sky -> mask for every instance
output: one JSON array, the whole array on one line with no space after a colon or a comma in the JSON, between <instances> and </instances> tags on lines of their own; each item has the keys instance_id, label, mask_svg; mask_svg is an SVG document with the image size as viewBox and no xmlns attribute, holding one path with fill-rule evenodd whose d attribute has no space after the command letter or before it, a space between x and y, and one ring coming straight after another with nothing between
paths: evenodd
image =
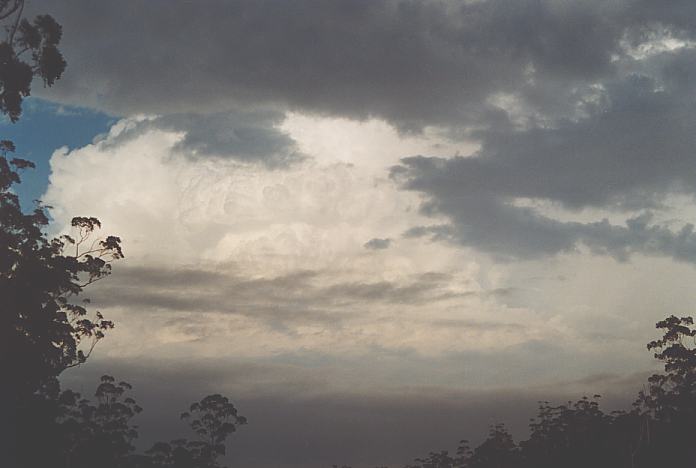
<instances>
[{"instance_id":1,"label":"sky","mask_svg":"<svg viewBox=\"0 0 696 468\"><path fill-rule=\"evenodd\" d=\"M141 436L146 440L184 435L175 420L188 403L212 391L227 394L250 423L231 438L229 463L250 468L316 468L345 463L357 467L405 463L432 450L453 449L459 439L481 440L489 425L504 421L521 438L539 400L563 401L600 392L608 409L628 406L648 375L658 367L644 345L656 336L654 323L669 314L690 315L695 306L696 222L696 2L684 0L536 0L406 1L192 1L53 2L36 0L28 8L52 14L63 26L66 73L51 89L36 85L19 124L1 124L38 168L19 192L25 204L36 198L51 206L52 234L68 232L72 216L97 216L105 233L121 236L126 258L114 265L114 274L87 291L94 305L117 325L84 366L66 373L63 383L89 394L103 372L131 382L145 412L140 418Z\"/></svg>"}]
</instances>

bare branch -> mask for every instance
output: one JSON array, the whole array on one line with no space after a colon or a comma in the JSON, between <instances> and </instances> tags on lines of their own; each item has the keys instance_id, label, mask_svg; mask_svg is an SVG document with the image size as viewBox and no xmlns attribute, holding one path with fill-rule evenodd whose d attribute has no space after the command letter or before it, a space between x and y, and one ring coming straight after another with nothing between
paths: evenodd
<instances>
[{"instance_id":1,"label":"bare branch","mask_svg":"<svg viewBox=\"0 0 696 468\"><path fill-rule=\"evenodd\" d=\"M8 42L11 46L12 45L14 41L14 37L19 26L20 21L22 16L24 5L24 0L16 0L19 4L19 12L18 12L14 23L10 31Z\"/></svg>"},{"instance_id":2,"label":"bare branch","mask_svg":"<svg viewBox=\"0 0 696 468\"><path fill-rule=\"evenodd\" d=\"M0 20L2 20L10 16L15 12L16 12L20 5L21 3L23 7L23 4L24 0L15 0L15 2L14 3L6 13L0 13Z\"/></svg>"}]
</instances>

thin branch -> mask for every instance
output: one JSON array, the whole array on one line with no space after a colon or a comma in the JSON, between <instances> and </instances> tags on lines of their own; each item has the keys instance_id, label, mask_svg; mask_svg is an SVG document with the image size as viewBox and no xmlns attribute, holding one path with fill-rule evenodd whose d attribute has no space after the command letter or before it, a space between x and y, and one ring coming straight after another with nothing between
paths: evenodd
<instances>
[{"instance_id":1,"label":"thin branch","mask_svg":"<svg viewBox=\"0 0 696 468\"><path fill-rule=\"evenodd\" d=\"M79 229L79 239L76 243L76 247L75 245L76 250L75 257L78 258L80 257L79 250L79 246L88 238L89 234L88 232L81 227Z\"/></svg>"},{"instance_id":2,"label":"thin branch","mask_svg":"<svg viewBox=\"0 0 696 468\"><path fill-rule=\"evenodd\" d=\"M19 8L20 4L20 2L23 3L23 0L15 0L14 4L8 12L4 13L5 14L0 13L0 20L2 20L12 15Z\"/></svg>"},{"instance_id":3,"label":"thin branch","mask_svg":"<svg viewBox=\"0 0 696 468\"><path fill-rule=\"evenodd\" d=\"M14 37L19 25L20 20L22 16L24 5L24 0L18 0L16 1L20 2L19 11L15 20L15 22L11 30L9 37L8 43L12 46L14 41Z\"/></svg>"},{"instance_id":4,"label":"thin branch","mask_svg":"<svg viewBox=\"0 0 696 468\"><path fill-rule=\"evenodd\" d=\"M18 57L25 52L31 48L27 47L24 47L26 48L20 50L14 54Z\"/></svg>"},{"instance_id":5,"label":"thin branch","mask_svg":"<svg viewBox=\"0 0 696 468\"><path fill-rule=\"evenodd\" d=\"M105 278L106 276L107 275L104 276L96 277L92 279L89 280L83 284L78 284L79 288L83 288Z\"/></svg>"},{"instance_id":6,"label":"thin branch","mask_svg":"<svg viewBox=\"0 0 696 468\"><path fill-rule=\"evenodd\" d=\"M81 253L74 258L78 259L80 259L79 258L90 254L99 252L101 256L103 253L104 249L92 249Z\"/></svg>"},{"instance_id":7,"label":"thin branch","mask_svg":"<svg viewBox=\"0 0 696 468\"><path fill-rule=\"evenodd\" d=\"M66 369L75 368L73 367L78 367L82 364L89 358L97 343L100 339L99 338L95 338L92 342L88 352L84 355L84 361L80 362L80 361L74 363L67 366L66 365Z\"/></svg>"}]
</instances>

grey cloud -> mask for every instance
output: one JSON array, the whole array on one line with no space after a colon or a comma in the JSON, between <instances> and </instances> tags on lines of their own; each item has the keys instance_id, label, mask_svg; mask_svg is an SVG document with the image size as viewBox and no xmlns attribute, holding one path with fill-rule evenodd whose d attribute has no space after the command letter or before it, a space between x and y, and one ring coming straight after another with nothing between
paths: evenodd
<instances>
[{"instance_id":1,"label":"grey cloud","mask_svg":"<svg viewBox=\"0 0 696 468\"><path fill-rule=\"evenodd\" d=\"M451 223L413 227L403 236L450 240L482 249L500 257L535 257L573 251L582 243L597 253L608 254L623 260L635 252L673 257L678 260L694 262L696 241L692 225L687 223L678 232L650 222L649 210L661 210L668 194L696 195L696 107L693 100L684 98L680 82L629 74L625 79L606 84L605 103L596 104L586 118L561 122L558 126L517 129L511 126L479 131L482 147L473 157L438 158L417 156L403 159L402 164L392 169L392 177L406 188L426 195L421 210L427 215L447 215ZM517 199L545 200L571 211L587 207L617 210L641 210L643 214L627 219L626 225L612 225L606 220L590 223L566 222L541 214L537 209L514 204ZM691 63L692 51L672 54L670 65Z\"/></svg>"},{"instance_id":2,"label":"grey cloud","mask_svg":"<svg viewBox=\"0 0 696 468\"><path fill-rule=\"evenodd\" d=\"M666 25L671 25L685 32L686 34L691 35L696 31L696 5L689 0L666 0L663 2L656 2L649 0L636 0L631 3L631 9L626 12L626 20L633 24L646 24L646 18L650 18L652 24L659 23ZM645 27L643 30L638 32L645 32Z\"/></svg>"},{"instance_id":3,"label":"grey cloud","mask_svg":"<svg viewBox=\"0 0 696 468\"><path fill-rule=\"evenodd\" d=\"M494 294L498 292L453 292L448 289L454 279L449 275L435 272L418 275L401 282L380 281L374 282L346 282L335 279L330 271L310 271L300 270L276 277L249 278L231 266L213 271L195 268L172 269L165 267L119 267L107 282L99 283L89 295L97 307L125 307L133 310L201 313L210 312L221 312L253 318L271 327L289 332L294 324L319 323L328 327L341 327L344 319L369 313L371 307L382 304L429 304L453 298ZM201 323L176 319L168 325L178 327L182 332L191 331L202 340L206 336L205 319Z\"/></svg>"},{"instance_id":4,"label":"grey cloud","mask_svg":"<svg viewBox=\"0 0 696 468\"><path fill-rule=\"evenodd\" d=\"M449 329L454 328L458 328L465 329L470 331L474 330L483 332L496 331L515 331L519 332L525 328L514 324L508 324L496 322L484 322L462 319L439 319L432 322L436 326Z\"/></svg>"},{"instance_id":5,"label":"grey cloud","mask_svg":"<svg viewBox=\"0 0 696 468\"><path fill-rule=\"evenodd\" d=\"M556 201L571 209L593 206L640 206L657 201L668 190L696 193L696 161L693 157L696 146L696 106L676 89L665 89L649 77L633 75L619 82L610 83L607 95L608 104L594 109L593 115L578 121L566 121L555 127L535 127L521 131L510 128L491 129L477 133L482 139L482 149L473 157L460 157L449 160L418 158L406 159L406 166L438 178L438 191L464 190L471 198L488 196L541 198ZM414 189L431 182L423 177L408 183Z\"/></svg>"},{"instance_id":6,"label":"grey cloud","mask_svg":"<svg viewBox=\"0 0 696 468\"><path fill-rule=\"evenodd\" d=\"M364 244L364 247L369 250L383 250L389 248L390 244L391 244L392 240L388 238L373 238Z\"/></svg>"},{"instance_id":7,"label":"grey cloud","mask_svg":"<svg viewBox=\"0 0 696 468\"><path fill-rule=\"evenodd\" d=\"M264 103L290 109L361 118L372 116L383 117L406 129L430 124L477 123L487 111L486 99L494 93L519 91L522 83L540 92L550 83L566 82L564 93L581 83L615 73L612 57L620 52L619 43L628 28L640 28L649 21L654 8L628 18L633 1L606 2L600 1L564 2L532 0L463 2L415 1L406 0L261 2L249 0L199 5L193 1L160 1L145 2L134 1L96 5L92 2L38 2L34 8L54 14L64 25L68 70L51 94L64 100L94 106L119 114L214 112L241 105ZM567 107L554 92L554 107ZM667 21L679 21L678 17L661 16Z\"/></svg>"},{"instance_id":8,"label":"grey cloud","mask_svg":"<svg viewBox=\"0 0 696 468\"><path fill-rule=\"evenodd\" d=\"M534 258L576 251L580 244L586 245L594 254L609 255L620 261L626 261L634 253L670 257L678 261L696 263L696 236L693 225L689 223L676 231L664 226L648 224L649 214L627 219L625 226L612 224L606 219L594 223L564 222L543 216L530 209L513 207L499 201L488 204L488 210L480 213L479 206L448 205L444 204L428 208L451 217L452 224L447 226L427 226L412 228L404 234L417 237L428 236L433 240L454 242L480 249L501 260L513 258Z\"/></svg>"},{"instance_id":9,"label":"grey cloud","mask_svg":"<svg viewBox=\"0 0 696 468\"><path fill-rule=\"evenodd\" d=\"M284 118L284 114L276 111L244 110L236 110L209 114L188 113L184 114L171 114L142 120L125 129L118 136L110 136L108 140L103 136L96 138L101 144L116 146L154 129L168 130L183 133L183 137L177 144L174 149L191 158L214 158L231 159L241 162L262 164L269 168L282 168L303 160L306 156L300 152L295 142L288 134L277 128Z\"/></svg>"},{"instance_id":10,"label":"grey cloud","mask_svg":"<svg viewBox=\"0 0 696 468\"><path fill-rule=\"evenodd\" d=\"M299 151L294 141L290 136L275 127L282 122L284 115L277 112L256 112L241 113L187 114L166 115L156 120L153 124L158 127L186 132L183 139L176 147L189 154L230 158L246 162L259 161L270 167L283 167L299 161L305 158Z\"/></svg>"},{"instance_id":11,"label":"grey cloud","mask_svg":"<svg viewBox=\"0 0 696 468\"><path fill-rule=\"evenodd\" d=\"M100 284L92 294L94 302L101 307L117 306L140 310L164 310L176 312L226 312L255 318L277 328L285 329L289 324L315 322L340 326L340 314L331 314L321 308L317 301L305 298L305 294L312 289L311 280L318 273L309 271L297 271L283 276L266 278L249 278L226 271L211 271L196 269L173 270L169 268L137 268L122 268L112 275L108 284ZM191 323L181 323L181 327L188 327ZM199 339L205 338L205 334L199 334ZM178 325L173 321L169 325Z\"/></svg>"}]
</instances>

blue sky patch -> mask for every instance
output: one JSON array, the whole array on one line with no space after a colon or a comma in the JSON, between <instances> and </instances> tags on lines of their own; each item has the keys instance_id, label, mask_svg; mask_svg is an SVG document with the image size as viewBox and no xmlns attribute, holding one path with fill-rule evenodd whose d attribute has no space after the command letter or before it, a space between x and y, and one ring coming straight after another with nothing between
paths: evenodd
<instances>
[{"instance_id":1,"label":"blue sky patch","mask_svg":"<svg viewBox=\"0 0 696 468\"><path fill-rule=\"evenodd\" d=\"M33 161L36 165L36 169L23 171L22 176L22 183L15 187L25 211L33 206L33 200L40 199L47 187L50 171L49 160L55 150L64 146L73 149L91 143L95 136L107 131L117 118L89 109L62 105L38 98L29 98L24 103L22 117L15 125L6 120L0 121L0 138L12 140L17 148L16 156Z\"/></svg>"}]
</instances>

